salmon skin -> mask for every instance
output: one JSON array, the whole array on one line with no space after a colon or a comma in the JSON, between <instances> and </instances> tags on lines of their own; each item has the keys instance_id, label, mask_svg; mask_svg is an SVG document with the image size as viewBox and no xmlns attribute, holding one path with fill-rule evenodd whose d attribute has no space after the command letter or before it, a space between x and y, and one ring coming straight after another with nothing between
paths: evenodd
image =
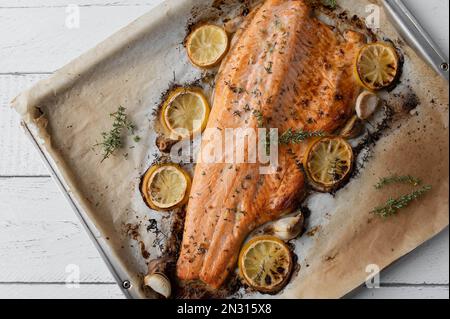
<instances>
[{"instance_id":1,"label":"salmon skin","mask_svg":"<svg viewBox=\"0 0 450 319\"><path fill-rule=\"evenodd\" d=\"M217 76L212 110L207 128L222 132L227 128L278 128L281 133L291 129L298 130L332 132L344 124L353 113L355 101L360 90L353 75L353 62L359 49L365 43L362 34L350 31L340 34L313 16L311 10L304 0L268 0L251 14L236 35L229 53L223 62ZM182 244L177 266L177 275L182 281L201 280L214 290L221 287L230 273L234 271L241 246L248 235L256 228L266 223L277 219L296 208L304 190L304 175L298 166L305 145L286 145L279 148L278 168L274 174L260 175L260 164L250 163L226 164L225 158L221 163L206 163L200 158L196 166L187 210ZM205 136L201 144L207 144ZM246 151L252 146L245 145Z\"/></svg>"}]
</instances>

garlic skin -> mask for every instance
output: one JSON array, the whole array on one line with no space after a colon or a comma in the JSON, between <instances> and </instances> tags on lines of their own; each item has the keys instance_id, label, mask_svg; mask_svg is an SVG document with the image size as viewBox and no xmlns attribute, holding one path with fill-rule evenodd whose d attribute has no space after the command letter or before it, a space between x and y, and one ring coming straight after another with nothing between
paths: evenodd
<instances>
[{"instance_id":1,"label":"garlic skin","mask_svg":"<svg viewBox=\"0 0 450 319\"><path fill-rule=\"evenodd\" d=\"M154 291L159 294L163 296L167 299L171 296L171 284L169 279L164 274L160 273L154 273L147 275L144 279L144 284L149 287Z\"/></svg>"},{"instance_id":2,"label":"garlic skin","mask_svg":"<svg viewBox=\"0 0 450 319\"><path fill-rule=\"evenodd\" d=\"M158 149L163 153L167 153L166 154L170 153L171 150L174 145L180 141L178 140L171 139L167 137L166 137L163 135L159 135L156 140L156 144Z\"/></svg>"},{"instance_id":3,"label":"garlic skin","mask_svg":"<svg viewBox=\"0 0 450 319\"><path fill-rule=\"evenodd\" d=\"M289 217L285 217L281 219L276 221L264 229L264 232L268 234L273 235L285 241L289 241L294 239L298 237L301 233L303 229L304 223L304 215L300 212L295 215Z\"/></svg>"},{"instance_id":4,"label":"garlic skin","mask_svg":"<svg viewBox=\"0 0 450 319\"><path fill-rule=\"evenodd\" d=\"M144 279L144 285L147 286L160 295L166 298L170 298L172 290L171 282L169 278L166 274L170 266L176 262L175 258L168 256L149 261L148 269L148 273Z\"/></svg>"},{"instance_id":5,"label":"garlic skin","mask_svg":"<svg viewBox=\"0 0 450 319\"><path fill-rule=\"evenodd\" d=\"M355 115L345 124L345 125L341 130L339 134L341 136L344 138L348 139L352 139L357 137L361 135L363 131L364 127L361 120Z\"/></svg>"},{"instance_id":6,"label":"garlic skin","mask_svg":"<svg viewBox=\"0 0 450 319\"><path fill-rule=\"evenodd\" d=\"M367 91L363 91L358 97L356 103L356 111L358 118L363 119L361 120L366 120L372 116L375 112L380 102L380 101L379 97L375 94L371 92Z\"/></svg>"},{"instance_id":7,"label":"garlic skin","mask_svg":"<svg viewBox=\"0 0 450 319\"><path fill-rule=\"evenodd\" d=\"M237 32L237 31L244 21L244 17L243 16L239 16L237 17L232 19L228 21L224 24L224 28L227 33L230 34Z\"/></svg>"}]
</instances>

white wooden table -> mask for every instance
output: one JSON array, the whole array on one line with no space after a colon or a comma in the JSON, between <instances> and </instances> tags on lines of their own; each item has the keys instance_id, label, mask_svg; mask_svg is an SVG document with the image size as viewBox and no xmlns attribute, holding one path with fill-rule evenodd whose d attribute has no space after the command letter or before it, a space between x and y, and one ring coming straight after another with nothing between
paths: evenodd
<instances>
[{"instance_id":1,"label":"white wooden table","mask_svg":"<svg viewBox=\"0 0 450 319\"><path fill-rule=\"evenodd\" d=\"M0 298L123 298L112 277L63 197L59 192L36 153L18 127L19 118L9 107L10 100L23 90L48 75L156 5L162 0L0 0ZM361 288L351 295L356 298L449 298L449 229L401 260L381 274L382 289ZM448 0L405 0L407 4L417 15L424 26L448 55L449 33ZM78 4L80 11L80 27L70 29L66 27L67 4ZM80 284L78 288L69 288L65 283L72 270L71 265L78 265L80 270Z\"/></svg>"}]
</instances>

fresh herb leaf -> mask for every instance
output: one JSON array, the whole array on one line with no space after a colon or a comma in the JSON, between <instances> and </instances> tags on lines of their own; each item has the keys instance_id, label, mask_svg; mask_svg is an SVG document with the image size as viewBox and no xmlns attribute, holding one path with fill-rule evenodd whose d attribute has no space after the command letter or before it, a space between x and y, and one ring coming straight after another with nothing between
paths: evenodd
<instances>
[{"instance_id":1,"label":"fresh herb leaf","mask_svg":"<svg viewBox=\"0 0 450 319\"><path fill-rule=\"evenodd\" d=\"M267 129L265 143L266 155L269 156L270 156L271 152L271 144L273 132L274 131L268 130Z\"/></svg>"},{"instance_id":2,"label":"fresh herb leaf","mask_svg":"<svg viewBox=\"0 0 450 319\"><path fill-rule=\"evenodd\" d=\"M279 140L280 144L285 144L283 145L292 144L298 144L307 139L315 137L321 137L325 136L325 133L320 131L316 132L309 132L301 130L297 130L297 131L290 129L289 130L285 132L280 136Z\"/></svg>"},{"instance_id":3,"label":"fresh herb leaf","mask_svg":"<svg viewBox=\"0 0 450 319\"><path fill-rule=\"evenodd\" d=\"M141 139L141 137L136 135L136 137L135 135L133 139L135 143L139 143Z\"/></svg>"},{"instance_id":4,"label":"fresh herb leaf","mask_svg":"<svg viewBox=\"0 0 450 319\"><path fill-rule=\"evenodd\" d=\"M386 202L384 206L380 206L375 208L371 213L378 215L384 218L390 217L391 216L396 215L399 210L407 207L414 201L420 198L432 189L432 186L428 185L423 187L420 189L414 191L409 194L404 195L396 199L391 198Z\"/></svg>"},{"instance_id":5,"label":"fresh herb leaf","mask_svg":"<svg viewBox=\"0 0 450 319\"><path fill-rule=\"evenodd\" d=\"M110 114L110 117L114 120L113 125L111 131L107 132L103 132L101 135L104 140L100 143L99 143L94 146L101 146L103 150L103 158L101 162L107 159L118 149L122 147L122 135L124 131L128 131L133 133L136 127L127 117L125 107L119 106L118 110L114 113Z\"/></svg>"},{"instance_id":6,"label":"fresh herb leaf","mask_svg":"<svg viewBox=\"0 0 450 319\"><path fill-rule=\"evenodd\" d=\"M337 5L337 4L336 0L321 0L322 4L330 9L332 9L332 10L336 9Z\"/></svg>"},{"instance_id":7,"label":"fresh herb leaf","mask_svg":"<svg viewBox=\"0 0 450 319\"><path fill-rule=\"evenodd\" d=\"M386 186L393 184L409 184L416 187L422 184L422 180L418 178L408 175L403 176L393 175L394 176L385 177L380 179L380 180L375 186L376 189L381 189L385 187Z\"/></svg>"},{"instance_id":8,"label":"fresh herb leaf","mask_svg":"<svg viewBox=\"0 0 450 319\"><path fill-rule=\"evenodd\" d=\"M264 118L262 112L258 110L254 110L253 113L253 114L257 120L258 126L259 128L263 127L264 123Z\"/></svg>"}]
</instances>

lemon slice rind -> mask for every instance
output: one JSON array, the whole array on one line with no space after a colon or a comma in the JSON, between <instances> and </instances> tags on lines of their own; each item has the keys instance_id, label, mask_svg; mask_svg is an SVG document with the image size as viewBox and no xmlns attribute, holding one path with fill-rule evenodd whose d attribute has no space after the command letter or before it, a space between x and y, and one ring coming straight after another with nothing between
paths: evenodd
<instances>
[{"instance_id":1,"label":"lemon slice rind","mask_svg":"<svg viewBox=\"0 0 450 319\"><path fill-rule=\"evenodd\" d=\"M152 166L145 174L142 180L141 187L141 193L146 204L151 208L157 210L169 210L183 205L187 202L189 190L191 185L191 180L189 175L177 165L173 164L161 164Z\"/></svg>"},{"instance_id":2,"label":"lemon slice rind","mask_svg":"<svg viewBox=\"0 0 450 319\"><path fill-rule=\"evenodd\" d=\"M284 287L288 280L292 269L292 256L290 250L284 242L276 237L272 236L260 236L254 238L244 245L240 252L239 261L239 269L241 276L246 282L250 286L258 291L265 293L275 293Z\"/></svg>"},{"instance_id":3,"label":"lemon slice rind","mask_svg":"<svg viewBox=\"0 0 450 319\"><path fill-rule=\"evenodd\" d=\"M169 133L174 140L181 139L186 139L193 136L195 134L204 130L206 126L210 111L209 103L200 89L194 88L177 88L169 94L169 96L163 106L161 113L161 121L164 127Z\"/></svg>"},{"instance_id":4,"label":"lemon slice rind","mask_svg":"<svg viewBox=\"0 0 450 319\"><path fill-rule=\"evenodd\" d=\"M226 32L223 28L215 25L207 24L194 29L189 35L186 42L186 46L189 59L196 66L202 68L210 68L216 66L223 58L227 52L229 44L228 34Z\"/></svg>"},{"instance_id":5,"label":"lemon slice rind","mask_svg":"<svg viewBox=\"0 0 450 319\"><path fill-rule=\"evenodd\" d=\"M377 91L389 87L394 83L398 76L399 70L399 59L396 50L390 45L383 43L370 43L361 48L358 54L355 64L355 71L357 78L362 86L372 91Z\"/></svg>"},{"instance_id":6,"label":"lemon slice rind","mask_svg":"<svg viewBox=\"0 0 450 319\"><path fill-rule=\"evenodd\" d=\"M352 148L348 142L343 138L339 137L323 137L315 140L311 142L305 154L303 161L303 165L310 184L316 189L320 191L327 192L334 190L347 180L353 167L354 157Z\"/></svg>"}]
</instances>

